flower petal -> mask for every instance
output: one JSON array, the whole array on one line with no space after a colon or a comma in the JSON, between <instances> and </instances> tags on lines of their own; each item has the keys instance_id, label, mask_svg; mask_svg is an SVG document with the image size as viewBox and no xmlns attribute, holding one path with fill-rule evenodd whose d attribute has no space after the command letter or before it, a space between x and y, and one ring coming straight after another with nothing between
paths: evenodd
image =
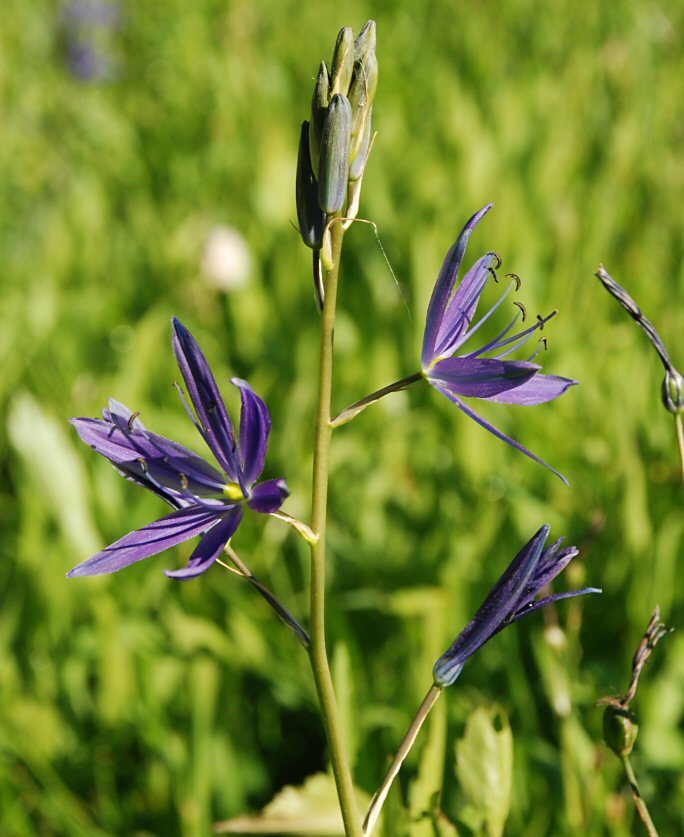
<instances>
[{"instance_id":1,"label":"flower petal","mask_svg":"<svg viewBox=\"0 0 684 837\"><path fill-rule=\"evenodd\" d=\"M81 418L70 419L83 441L137 481L149 488L168 489L180 493L189 493L199 496L215 496L221 493L225 480L221 473L196 454L178 443L153 433L132 422L130 426L118 416L112 414L112 422L95 419Z\"/></svg>"},{"instance_id":2,"label":"flower petal","mask_svg":"<svg viewBox=\"0 0 684 837\"><path fill-rule=\"evenodd\" d=\"M284 479L277 479L265 481L255 486L252 490L248 505L254 510L261 513L268 514L278 511L285 500L289 496L290 492Z\"/></svg>"},{"instance_id":3,"label":"flower petal","mask_svg":"<svg viewBox=\"0 0 684 837\"><path fill-rule=\"evenodd\" d=\"M451 391L446 384L441 384L430 380L431 384L448 398L467 415L495 436L518 450L555 474L567 485L569 484L566 478L559 472L543 460L535 455L521 444L499 430L487 421L462 400L457 394Z\"/></svg>"},{"instance_id":4,"label":"flower petal","mask_svg":"<svg viewBox=\"0 0 684 837\"><path fill-rule=\"evenodd\" d=\"M510 619L510 623L517 621L527 615L551 603L576 596L594 593L603 593L601 588L584 588L579 590L550 595L531 604L514 614Z\"/></svg>"},{"instance_id":5,"label":"flower petal","mask_svg":"<svg viewBox=\"0 0 684 837\"><path fill-rule=\"evenodd\" d=\"M471 232L483 217L492 207L490 203L471 217L464 227L455 243L447 254L441 269L430 300L427 313L423 345L422 360L423 368L427 369L438 354L435 350L438 333L450 301Z\"/></svg>"},{"instance_id":6,"label":"flower petal","mask_svg":"<svg viewBox=\"0 0 684 837\"><path fill-rule=\"evenodd\" d=\"M530 406L546 403L557 398L565 392L572 386L577 385L578 381L559 376L538 373L531 378L515 388L489 396L482 396L493 402Z\"/></svg>"},{"instance_id":7,"label":"flower petal","mask_svg":"<svg viewBox=\"0 0 684 837\"><path fill-rule=\"evenodd\" d=\"M542 527L519 552L487 597L472 620L460 633L454 642L434 666L433 675L436 683L441 686L451 685L459 674L466 660L496 633L509 622L512 615L516 611L519 599L533 574L542 552L549 530L549 525Z\"/></svg>"},{"instance_id":8,"label":"flower petal","mask_svg":"<svg viewBox=\"0 0 684 837\"><path fill-rule=\"evenodd\" d=\"M447 307L435 341L434 355L438 357L446 357L450 355L470 337L470 326L474 318L483 291L490 276L489 269L494 258L492 254L486 254L477 261L464 276ZM493 307L483 319L485 323L494 309Z\"/></svg>"},{"instance_id":9,"label":"flower petal","mask_svg":"<svg viewBox=\"0 0 684 837\"><path fill-rule=\"evenodd\" d=\"M532 363L521 361L503 361L498 359L453 357L444 359L433 366L428 375L430 380L445 384L451 391L467 397L491 398L523 385L536 375L541 367Z\"/></svg>"},{"instance_id":10,"label":"flower petal","mask_svg":"<svg viewBox=\"0 0 684 837\"><path fill-rule=\"evenodd\" d=\"M270 413L263 399L255 393L247 381L234 377L230 381L240 389L242 402L239 436L239 440L243 472L246 487L251 487L261 474L263 470L271 424Z\"/></svg>"},{"instance_id":11,"label":"flower petal","mask_svg":"<svg viewBox=\"0 0 684 837\"><path fill-rule=\"evenodd\" d=\"M136 562L161 552L210 529L219 519L217 514L204 508L193 506L175 512L140 529L129 533L94 556L83 562L69 572L68 577L90 576L115 572Z\"/></svg>"},{"instance_id":12,"label":"flower petal","mask_svg":"<svg viewBox=\"0 0 684 837\"><path fill-rule=\"evenodd\" d=\"M184 580L188 580L202 574L213 564L237 529L242 519L243 513L243 506L236 506L229 511L210 531L205 534L193 552L185 568L178 570L163 570L168 577Z\"/></svg>"},{"instance_id":13,"label":"flower petal","mask_svg":"<svg viewBox=\"0 0 684 837\"><path fill-rule=\"evenodd\" d=\"M242 478L237 459L237 441L234 429L216 382L207 360L196 340L177 318L173 318L173 345L177 360L200 424L200 429L208 445L230 480L242 483Z\"/></svg>"}]
</instances>

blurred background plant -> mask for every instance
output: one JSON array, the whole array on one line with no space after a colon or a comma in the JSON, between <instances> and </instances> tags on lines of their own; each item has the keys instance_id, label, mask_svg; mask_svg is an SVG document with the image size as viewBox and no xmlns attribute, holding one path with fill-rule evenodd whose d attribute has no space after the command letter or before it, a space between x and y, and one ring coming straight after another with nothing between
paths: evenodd
<instances>
[{"instance_id":1,"label":"blurred background plant","mask_svg":"<svg viewBox=\"0 0 684 837\"><path fill-rule=\"evenodd\" d=\"M569 490L421 388L387 398L334 436L330 505L330 629L334 670L358 783L372 793L422 696L435 659L473 612L521 541L545 521L583 549L566 586L601 585L604 597L561 604L498 636L437 709L385 813L386 834L431 834L458 819L460 833L555 834L583 828L588 834L628 835L635 819L618 764L603 747L597 697L622 687L637 637L656 602L669 625L681 624L684 517L676 447L652 381L659 377L658 359L592 277L600 260L631 289L674 353L684 329L682 203L684 194L683 7L658 2L562 3L542 7L523 0L458 7L445 0L413 4L350 2L332 15L320 4L273 1L119 4L122 25L107 36L117 67L107 84L83 84L64 54L64 7L53 2L6 0L0 38L2 238L0 365L2 563L0 567L0 831L4 834L206 834L213 821L260 808L279 790L326 768L325 747L305 656L250 588L219 567L190 585L170 583L153 559L117 577L66 582L65 571L103 545L164 510L80 446L66 418L97 414L110 394L139 410L147 426L193 446L197 442L170 383L177 377L170 348L170 316L177 313L201 340L219 376L245 376L269 402L275 433L265 476L285 474L293 491L287 510L308 517L319 319L311 293L310 257L295 231L294 179L301 113L308 107L315 68L341 26L377 19L382 78L372 117L377 139L366 170L360 216L376 221L400 284L395 286L370 228L358 224L347 235L338 315L336 405L340 408L414 369L427 301L445 252L470 214L491 199L496 205L469 245L473 257L494 248L523 280L522 297L531 315L557 306L544 371L576 377L582 385L556 403L534 409L498 408L502 428L561 468L572 484ZM653 661L639 692L640 751L633 758L642 791L663 834L684 831L684 638L676 631ZM241 552L297 614L305 614L307 553L283 524L258 520L241 527ZM495 807L464 778L476 753L488 753L502 776ZM232 269L212 267L227 242L222 228L231 228Z\"/></svg>"}]
</instances>

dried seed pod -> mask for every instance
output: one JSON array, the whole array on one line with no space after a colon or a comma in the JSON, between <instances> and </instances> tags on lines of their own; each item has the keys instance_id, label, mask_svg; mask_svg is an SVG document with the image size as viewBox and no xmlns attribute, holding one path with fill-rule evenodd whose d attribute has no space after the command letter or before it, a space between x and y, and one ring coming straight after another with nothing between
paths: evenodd
<instances>
[{"instance_id":1,"label":"dried seed pod","mask_svg":"<svg viewBox=\"0 0 684 837\"><path fill-rule=\"evenodd\" d=\"M320 249L326 220L325 214L320 207L318 201L318 183L314 175L311 165L309 142L309 121L304 121L301 126L296 178L296 196L297 214L300 232L304 243L312 249Z\"/></svg>"},{"instance_id":2,"label":"dried seed pod","mask_svg":"<svg viewBox=\"0 0 684 837\"><path fill-rule=\"evenodd\" d=\"M331 100L324 125L320 153L318 188L318 199L320 207L328 214L335 214L343 209L346 197L350 163L350 138L352 115L351 105L347 97L337 93Z\"/></svg>"}]
</instances>

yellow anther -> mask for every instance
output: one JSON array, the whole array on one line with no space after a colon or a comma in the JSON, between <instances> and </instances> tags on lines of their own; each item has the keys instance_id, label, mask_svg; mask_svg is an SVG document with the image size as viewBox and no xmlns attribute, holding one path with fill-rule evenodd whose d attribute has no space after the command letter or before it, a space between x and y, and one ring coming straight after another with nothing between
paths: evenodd
<instances>
[{"instance_id":1,"label":"yellow anther","mask_svg":"<svg viewBox=\"0 0 684 837\"><path fill-rule=\"evenodd\" d=\"M223 492L224 496L230 500L234 501L238 501L244 499L244 494L239 484L234 482L225 484L223 488Z\"/></svg>"}]
</instances>

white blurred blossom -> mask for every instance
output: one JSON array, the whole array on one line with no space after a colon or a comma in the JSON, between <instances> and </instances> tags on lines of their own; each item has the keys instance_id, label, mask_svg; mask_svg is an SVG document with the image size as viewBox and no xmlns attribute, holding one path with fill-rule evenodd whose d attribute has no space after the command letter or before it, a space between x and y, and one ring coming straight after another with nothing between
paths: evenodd
<instances>
[{"instance_id":1,"label":"white blurred blossom","mask_svg":"<svg viewBox=\"0 0 684 837\"><path fill-rule=\"evenodd\" d=\"M207 237L202 260L202 270L209 281L219 289L228 292L244 287L250 278L252 267L252 254L244 237L235 229L225 226L216 226Z\"/></svg>"}]
</instances>

